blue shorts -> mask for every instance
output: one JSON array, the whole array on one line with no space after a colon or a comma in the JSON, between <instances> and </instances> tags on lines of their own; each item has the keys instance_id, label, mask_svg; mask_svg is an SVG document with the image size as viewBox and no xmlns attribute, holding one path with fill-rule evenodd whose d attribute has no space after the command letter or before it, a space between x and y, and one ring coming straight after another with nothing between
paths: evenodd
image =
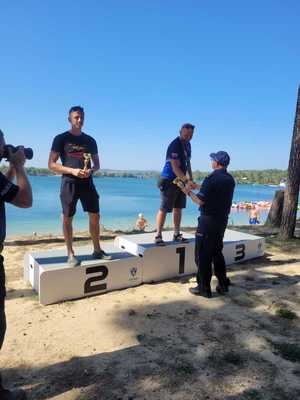
<instances>
[{"instance_id":1,"label":"blue shorts","mask_svg":"<svg viewBox=\"0 0 300 400\"><path fill-rule=\"evenodd\" d=\"M249 224L252 225L259 224L259 222L257 218L250 218L249 220Z\"/></svg>"}]
</instances>

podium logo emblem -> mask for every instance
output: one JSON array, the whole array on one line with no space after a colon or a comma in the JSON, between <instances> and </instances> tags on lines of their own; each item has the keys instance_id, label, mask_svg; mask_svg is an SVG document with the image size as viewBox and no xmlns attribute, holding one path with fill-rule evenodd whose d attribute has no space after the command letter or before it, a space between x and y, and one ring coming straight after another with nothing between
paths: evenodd
<instances>
[{"instance_id":1,"label":"podium logo emblem","mask_svg":"<svg viewBox=\"0 0 300 400\"><path fill-rule=\"evenodd\" d=\"M134 277L136 276L137 272L137 268L136 267L132 267L130 270L131 277L135 278Z\"/></svg>"}]
</instances>

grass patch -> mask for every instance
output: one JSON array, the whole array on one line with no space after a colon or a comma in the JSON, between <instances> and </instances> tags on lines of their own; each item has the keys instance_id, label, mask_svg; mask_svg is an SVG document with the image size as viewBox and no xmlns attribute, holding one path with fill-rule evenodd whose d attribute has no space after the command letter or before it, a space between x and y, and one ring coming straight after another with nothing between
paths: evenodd
<instances>
[{"instance_id":1,"label":"grass patch","mask_svg":"<svg viewBox=\"0 0 300 400\"><path fill-rule=\"evenodd\" d=\"M283 358L289 361L294 362L299 362L300 364L300 346L296 344L290 343L283 343L285 342L278 343L272 342L272 345L274 349L274 354L278 354Z\"/></svg>"},{"instance_id":2,"label":"grass patch","mask_svg":"<svg viewBox=\"0 0 300 400\"><path fill-rule=\"evenodd\" d=\"M244 390L242 397L243 400L262 400L263 397L262 396L258 390L254 389L249 389L245 391Z\"/></svg>"},{"instance_id":3,"label":"grass patch","mask_svg":"<svg viewBox=\"0 0 300 400\"><path fill-rule=\"evenodd\" d=\"M276 316L290 320L298 319L297 318L297 314L290 310L285 308L280 308L275 311Z\"/></svg>"},{"instance_id":4,"label":"grass patch","mask_svg":"<svg viewBox=\"0 0 300 400\"><path fill-rule=\"evenodd\" d=\"M236 365L241 365L244 363L244 359L242 355L236 352L228 352L224 354L222 358L224 363Z\"/></svg>"},{"instance_id":5,"label":"grass patch","mask_svg":"<svg viewBox=\"0 0 300 400\"><path fill-rule=\"evenodd\" d=\"M211 355L208 357L209 363L213 369L214 368L219 369L219 368L223 369L227 367L228 367L228 365L240 367L244 365L245 361L245 357L244 354L241 354L234 351L227 351L229 352L221 353L215 353Z\"/></svg>"},{"instance_id":6,"label":"grass patch","mask_svg":"<svg viewBox=\"0 0 300 400\"><path fill-rule=\"evenodd\" d=\"M186 376L191 375L196 371L195 367L190 363L188 361L182 360L178 361L177 359L176 364L174 370L176 375L182 376Z\"/></svg>"}]
</instances>

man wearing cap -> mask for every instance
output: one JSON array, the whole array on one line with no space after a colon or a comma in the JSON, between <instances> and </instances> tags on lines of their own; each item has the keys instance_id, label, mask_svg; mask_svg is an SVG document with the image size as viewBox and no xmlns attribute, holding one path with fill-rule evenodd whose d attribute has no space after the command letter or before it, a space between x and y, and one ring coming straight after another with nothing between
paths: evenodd
<instances>
[{"instance_id":1,"label":"man wearing cap","mask_svg":"<svg viewBox=\"0 0 300 400\"><path fill-rule=\"evenodd\" d=\"M219 294L225 294L228 290L228 286L230 282L226 275L226 269L224 257L222 252L223 246L223 239L228 220L228 216L230 212L235 184L233 177L227 172L227 168L230 162L230 157L224 150L219 152L210 154L213 172L209 176L205 178L201 186L198 194L193 193L188 187L182 189L184 193L190 196L193 202L199 205L200 215L196 234L195 253L195 261L198 267L197 278L198 285L190 290L191 294L199 295L210 298L212 294L210 285L212 276L212 262L214 265L214 272L218 280L218 284L216 289Z\"/></svg>"},{"instance_id":2,"label":"man wearing cap","mask_svg":"<svg viewBox=\"0 0 300 400\"><path fill-rule=\"evenodd\" d=\"M186 196L173 181L176 177L187 183L189 188L194 188L196 187L193 181L190 159L191 159L191 149L190 140L192 139L194 131L194 125L187 123L180 128L180 134L176 139L172 141L168 147L166 155L166 161L161 176L158 181L158 186L161 193L161 204L156 218L157 226L157 230L155 238L155 243L161 246L166 245L162 238L162 231L165 221L167 213L173 212L174 232L173 240L177 242L187 242L188 240L184 238L180 232L182 209L186 207Z\"/></svg>"}]
</instances>

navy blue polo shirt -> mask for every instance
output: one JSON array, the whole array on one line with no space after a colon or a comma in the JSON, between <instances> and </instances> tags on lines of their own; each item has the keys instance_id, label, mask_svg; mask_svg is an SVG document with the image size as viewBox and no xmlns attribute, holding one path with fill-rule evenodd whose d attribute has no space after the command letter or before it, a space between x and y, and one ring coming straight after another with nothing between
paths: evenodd
<instances>
[{"instance_id":1,"label":"navy blue polo shirt","mask_svg":"<svg viewBox=\"0 0 300 400\"><path fill-rule=\"evenodd\" d=\"M188 163L191 158L191 147L190 142L184 142L180 140L180 137L178 137L172 141L168 147L166 155L166 160L161 176L171 180L175 179L177 177L173 171L171 164L171 160L180 160L180 168L185 175L187 171Z\"/></svg>"},{"instance_id":2,"label":"navy blue polo shirt","mask_svg":"<svg viewBox=\"0 0 300 400\"><path fill-rule=\"evenodd\" d=\"M19 190L18 186L15 185L10 181L0 172L0 245L4 242L6 234L6 223L5 206L5 202L11 202L14 198Z\"/></svg>"},{"instance_id":3,"label":"navy blue polo shirt","mask_svg":"<svg viewBox=\"0 0 300 400\"><path fill-rule=\"evenodd\" d=\"M235 185L234 178L228 173L226 169L220 169L218 170L214 170L210 175L205 178L197 195L203 202L204 200L204 205L199 208L201 215L207 215L216 217L219 219L226 219L230 213Z\"/></svg>"}]
</instances>

